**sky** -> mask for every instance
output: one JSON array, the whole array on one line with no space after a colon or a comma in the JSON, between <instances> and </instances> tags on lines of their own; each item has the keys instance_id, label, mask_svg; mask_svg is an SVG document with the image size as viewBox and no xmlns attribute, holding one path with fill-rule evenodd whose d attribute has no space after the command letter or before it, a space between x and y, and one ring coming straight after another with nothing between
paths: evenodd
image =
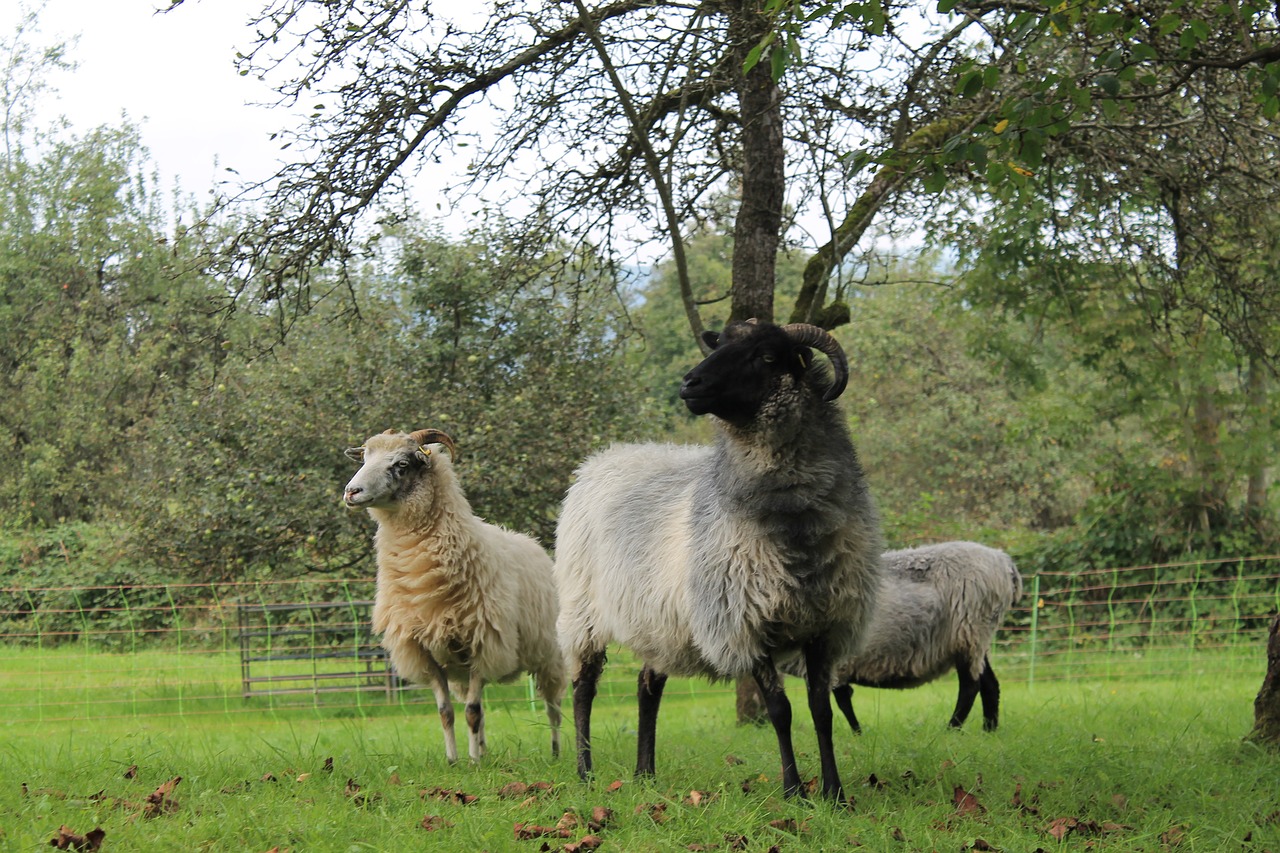
<instances>
[{"instance_id":1,"label":"sky","mask_svg":"<svg viewBox=\"0 0 1280 853\"><path fill-rule=\"evenodd\" d=\"M0 36L10 41L23 5L40 13L37 43L42 46L62 40L71 41L69 56L79 67L50 81L56 94L39 108L43 121L64 115L77 133L103 125L119 126L124 116L138 127L166 188L176 180L183 191L201 198L234 167L244 181L269 178L278 163L278 144L270 141L270 133L280 129L283 117L255 104L270 103L274 93L253 77L241 77L234 64L236 50L250 47L248 16L262 7L261 0L190 0L170 13L156 14L165 0L44 0L0 0Z\"/></svg>"}]
</instances>

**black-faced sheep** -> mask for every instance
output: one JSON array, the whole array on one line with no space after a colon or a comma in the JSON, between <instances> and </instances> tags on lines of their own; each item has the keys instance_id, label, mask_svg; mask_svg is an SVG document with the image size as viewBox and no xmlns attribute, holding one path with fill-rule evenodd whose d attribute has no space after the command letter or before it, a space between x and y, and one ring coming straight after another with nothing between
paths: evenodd
<instances>
[{"instance_id":1,"label":"black-faced sheep","mask_svg":"<svg viewBox=\"0 0 1280 853\"><path fill-rule=\"evenodd\" d=\"M954 669L959 677L959 693L949 726L962 726L980 692L986 731L996 730L998 723L999 684L989 662L989 650L1008 610L1022 595L1022 579L1012 559L1005 552L973 542L958 541L887 552L883 555L884 582L862 646L853 657L835 663L833 695L855 734L862 730L852 707L852 685L886 688L911 688L925 684Z\"/></svg>"},{"instance_id":2,"label":"black-faced sheep","mask_svg":"<svg viewBox=\"0 0 1280 853\"><path fill-rule=\"evenodd\" d=\"M405 679L432 687L439 710L448 762L458 760L450 682L465 694L470 759L478 762L486 748L481 697L485 682L510 681L525 671L533 674L550 723L552 754L559 755L561 702L565 686L564 664L555 635L557 604L551 560L535 540L475 518L453 471L454 442L439 430L421 430L408 434L388 430L345 452L363 465L344 489L344 502L351 509L366 508L378 524L375 542L377 561L377 586L372 622L396 672ZM443 445L450 453L437 453L431 445Z\"/></svg>"},{"instance_id":3,"label":"black-faced sheep","mask_svg":"<svg viewBox=\"0 0 1280 853\"><path fill-rule=\"evenodd\" d=\"M567 494L558 527L555 569L561 598L560 635L572 679L579 773L585 780L592 768L589 714L609 642L632 648L644 663L640 676L637 775L653 774L656 717L668 674L727 679L753 674L760 687L779 742L784 790L789 796L802 792L791 739L791 712L774 660L801 654L812 674L806 692L818 739L824 796L844 800L831 740L830 666L856 648L875 602L882 542L878 516L841 411L833 401L845 388L848 367L838 343L825 331L809 325L778 326L753 322L729 324L722 334L706 333L712 352L685 377L679 393L692 413L713 415L720 435L713 448L650 444L613 446L584 462ZM829 355L835 374L815 365L811 346Z\"/></svg>"}]
</instances>

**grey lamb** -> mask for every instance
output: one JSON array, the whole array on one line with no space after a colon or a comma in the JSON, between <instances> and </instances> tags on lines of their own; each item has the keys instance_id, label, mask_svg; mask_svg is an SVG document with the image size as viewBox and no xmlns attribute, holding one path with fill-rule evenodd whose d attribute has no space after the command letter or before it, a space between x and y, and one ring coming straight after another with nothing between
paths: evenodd
<instances>
[{"instance_id":1,"label":"grey lamb","mask_svg":"<svg viewBox=\"0 0 1280 853\"><path fill-rule=\"evenodd\" d=\"M847 363L838 343L826 331L803 323L784 326L748 321L703 336L713 351L683 379L680 395L692 413L713 415L719 441L711 448L652 444L613 446L585 461L568 492L558 526L555 571L561 599L559 633L572 681L580 777L587 779L591 770L590 712L609 642L628 646L641 658L636 775L653 774L656 718L668 674L727 679L753 674L761 689L779 743L784 791L791 796L802 790L791 739L789 706L774 661L801 655L812 675L806 692L818 739L824 796L844 800L831 740L830 665L854 652L870 619L879 582L881 539L879 520L843 415L835 401L847 382ZM835 374L814 362L811 346L829 355Z\"/></svg>"},{"instance_id":2,"label":"grey lamb","mask_svg":"<svg viewBox=\"0 0 1280 853\"><path fill-rule=\"evenodd\" d=\"M1022 596L1022 579L1011 557L1006 552L973 542L957 541L887 552L883 556L884 578L875 612L858 653L835 664L833 695L855 734L862 730L852 707L852 685L886 688L911 688L925 684L954 669L959 679L959 693L949 725L959 728L967 718L977 696L981 695L985 730L995 730L998 725L999 684L989 662L989 650L1009 608Z\"/></svg>"}]
</instances>

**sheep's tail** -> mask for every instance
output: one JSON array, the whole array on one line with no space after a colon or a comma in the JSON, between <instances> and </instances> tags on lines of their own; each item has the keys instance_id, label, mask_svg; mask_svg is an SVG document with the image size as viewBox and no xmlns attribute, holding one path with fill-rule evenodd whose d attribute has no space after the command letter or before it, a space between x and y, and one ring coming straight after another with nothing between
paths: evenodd
<instances>
[{"instance_id":1,"label":"sheep's tail","mask_svg":"<svg viewBox=\"0 0 1280 853\"><path fill-rule=\"evenodd\" d=\"M1011 605L1017 603L1021 598L1023 594L1023 579L1012 558L1006 555L1012 588L1012 592Z\"/></svg>"}]
</instances>

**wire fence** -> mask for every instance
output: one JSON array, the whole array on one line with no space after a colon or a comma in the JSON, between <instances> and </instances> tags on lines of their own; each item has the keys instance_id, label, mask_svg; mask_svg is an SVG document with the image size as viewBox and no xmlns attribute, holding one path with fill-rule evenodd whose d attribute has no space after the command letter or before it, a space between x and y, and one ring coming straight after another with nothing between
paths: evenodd
<instances>
[{"instance_id":1,"label":"wire fence","mask_svg":"<svg viewBox=\"0 0 1280 853\"><path fill-rule=\"evenodd\" d=\"M374 580L364 579L264 581L214 585L186 584L0 589L0 715L10 723L183 715L238 715L319 711L361 715L391 713L434 701L429 691L409 688L391 671L369 625ZM1280 608L1280 556L1107 569L1078 573L1043 572L1027 578L1024 596L1009 613L990 656L1002 683L1097 679L1195 676L1205 672L1262 679L1268 619ZM602 680L599 701L632 701L638 664L617 650ZM486 688L486 703L535 703L532 686L526 680ZM692 679L671 679L665 695L670 698L732 692L733 686Z\"/></svg>"}]
</instances>

